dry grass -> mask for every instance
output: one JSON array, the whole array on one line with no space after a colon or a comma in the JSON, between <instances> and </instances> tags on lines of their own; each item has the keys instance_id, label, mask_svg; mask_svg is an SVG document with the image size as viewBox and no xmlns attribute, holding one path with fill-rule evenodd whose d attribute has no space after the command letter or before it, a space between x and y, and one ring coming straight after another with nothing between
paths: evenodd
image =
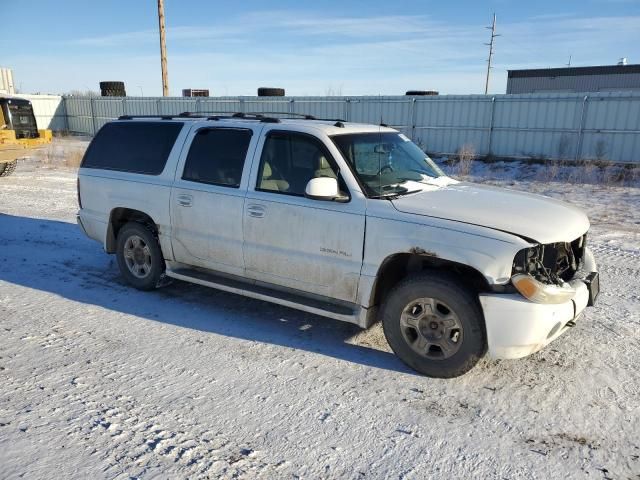
<instances>
[{"instance_id":1,"label":"dry grass","mask_svg":"<svg viewBox=\"0 0 640 480\"><path fill-rule=\"evenodd\" d=\"M58 143L55 138L52 144L45 147L34 152L32 158L39 162L43 168L55 169L60 167L75 168L79 167L85 152L85 148L74 146L68 146Z\"/></svg>"},{"instance_id":2,"label":"dry grass","mask_svg":"<svg viewBox=\"0 0 640 480\"><path fill-rule=\"evenodd\" d=\"M457 176L466 177L470 175L472 167L473 162L476 157L476 151L474 146L470 144L465 144L459 148L455 158L455 172Z\"/></svg>"},{"instance_id":3,"label":"dry grass","mask_svg":"<svg viewBox=\"0 0 640 480\"><path fill-rule=\"evenodd\" d=\"M640 175L640 166L613 164L612 163L595 159L584 159L579 161L548 160L544 162L544 167L538 170L534 180L545 182L566 182L574 184L591 184L607 186L637 185Z\"/></svg>"},{"instance_id":4,"label":"dry grass","mask_svg":"<svg viewBox=\"0 0 640 480\"><path fill-rule=\"evenodd\" d=\"M85 150L81 149L77 148L79 149L74 149L70 151L65 155L64 160L64 165L68 167L77 168L79 167L83 158Z\"/></svg>"}]
</instances>

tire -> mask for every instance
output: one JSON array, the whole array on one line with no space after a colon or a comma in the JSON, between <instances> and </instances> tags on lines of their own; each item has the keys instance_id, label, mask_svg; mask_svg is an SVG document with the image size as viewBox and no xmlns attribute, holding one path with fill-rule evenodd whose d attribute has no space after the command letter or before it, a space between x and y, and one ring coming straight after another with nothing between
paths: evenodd
<instances>
[{"instance_id":1,"label":"tire","mask_svg":"<svg viewBox=\"0 0 640 480\"><path fill-rule=\"evenodd\" d=\"M109 96L122 97L126 96L126 92L123 90L102 90L100 95L104 97Z\"/></svg>"},{"instance_id":2,"label":"tire","mask_svg":"<svg viewBox=\"0 0 640 480\"><path fill-rule=\"evenodd\" d=\"M120 81L103 81L99 83L99 85L101 90L124 90L125 86L124 82Z\"/></svg>"},{"instance_id":3,"label":"tire","mask_svg":"<svg viewBox=\"0 0 640 480\"><path fill-rule=\"evenodd\" d=\"M408 91L404 94L407 96L434 96L439 95L439 91L434 91L410 90L412 91Z\"/></svg>"},{"instance_id":4,"label":"tire","mask_svg":"<svg viewBox=\"0 0 640 480\"><path fill-rule=\"evenodd\" d=\"M17 166L17 160L16 160L9 162L0 164L0 177L5 177L11 175L15 170Z\"/></svg>"},{"instance_id":5,"label":"tire","mask_svg":"<svg viewBox=\"0 0 640 480\"><path fill-rule=\"evenodd\" d=\"M430 377L449 378L460 376L473 368L486 351L486 338L483 317L476 295L459 283L454 276L437 272L409 276L394 287L382 305L381 314L385 336L394 353L406 364L418 372Z\"/></svg>"},{"instance_id":6,"label":"tire","mask_svg":"<svg viewBox=\"0 0 640 480\"><path fill-rule=\"evenodd\" d=\"M257 95L260 97L281 96L285 96L285 90L282 88L276 88L260 87L257 91Z\"/></svg>"},{"instance_id":7,"label":"tire","mask_svg":"<svg viewBox=\"0 0 640 480\"><path fill-rule=\"evenodd\" d=\"M155 235L147 226L136 222L129 222L120 229L117 238L116 256L120 271L127 283L140 290L153 290L158 286L164 276L165 264L159 244Z\"/></svg>"}]
</instances>

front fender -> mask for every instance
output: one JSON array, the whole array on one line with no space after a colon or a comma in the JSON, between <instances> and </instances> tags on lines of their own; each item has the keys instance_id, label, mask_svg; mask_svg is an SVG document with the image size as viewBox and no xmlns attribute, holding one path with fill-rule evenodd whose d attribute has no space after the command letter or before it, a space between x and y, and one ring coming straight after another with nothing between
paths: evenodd
<instances>
[{"instance_id":1,"label":"front fender","mask_svg":"<svg viewBox=\"0 0 640 480\"><path fill-rule=\"evenodd\" d=\"M483 227L459 223L446 220L434 219L428 223L378 218L368 218L362 274L366 276L376 277L379 268L388 257L400 253L410 253L433 257L469 266L482 274L489 285L503 285L509 281L514 257L519 250L532 245L528 242L517 236Z\"/></svg>"}]
</instances>

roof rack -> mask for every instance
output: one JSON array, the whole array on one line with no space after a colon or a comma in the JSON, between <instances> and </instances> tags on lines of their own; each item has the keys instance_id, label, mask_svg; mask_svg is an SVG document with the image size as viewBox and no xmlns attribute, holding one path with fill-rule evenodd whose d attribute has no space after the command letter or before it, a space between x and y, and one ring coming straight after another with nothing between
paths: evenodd
<instances>
[{"instance_id":1,"label":"roof rack","mask_svg":"<svg viewBox=\"0 0 640 480\"><path fill-rule=\"evenodd\" d=\"M333 119L317 118L312 115L307 114L284 112L196 112L185 111L175 115L123 115L118 117L118 120L127 120L143 118L159 118L165 120L192 118L192 119L199 118L208 120L239 119L254 120L266 123L280 123L280 118L265 115L285 115L291 117L299 118L303 120L313 120L335 122L335 126L339 127L343 127L347 120L339 119Z\"/></svg>"},{"instance_id":2,"label":"roof rack","mask_svg":"<svg viewBox=\"0 0 640 480\"><path fill-rule=\"evenodd\" d=\"M123 115L118 117L118 120L126 120L138 118L160 118L164 120L169 120L177 117L174 115Z\"/></svg>"},{"instance_id":3,"label":"roof rack","mask_svg":"<svg viewBox=\"0 0 640 480\"><path fill-rule=\"evenodd\" d=\"M209 114L215 112L183 112L176 115L123 115L117 118L120 120L128 120L142 118L159 118L165 120L191 118L200 118L208 120L233 119L239 119L256 120L267 123L279 123L280 119L259 115L247 114L240 112L233 113L231 112L220 112L215 115Z\"/></svg>"}]
</instances>

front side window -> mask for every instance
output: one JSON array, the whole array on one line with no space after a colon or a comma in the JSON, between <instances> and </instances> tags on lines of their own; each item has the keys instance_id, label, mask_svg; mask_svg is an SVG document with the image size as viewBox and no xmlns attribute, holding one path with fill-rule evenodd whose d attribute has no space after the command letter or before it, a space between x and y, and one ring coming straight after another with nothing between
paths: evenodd
<instances>
[{"instance_id":1,"label":"front side window","mask_svg":"<svg viewBox=\"0 0 640 480\"><path fill-rule=\"evenodd\" d=\"M338 170L321 142L308 135L285 132L271 132L265 141L258 174L257 190L277 192L292 195L303 196L308 181L316 177L330 177L338 179ZM341 184L341 190L346 191L346 187Z\"/></svg>"},{"instance_id":2,"label":"front side window","mask_svg":"<svg viewBox=\"0 0 640 480\"><path fill-rule=\"evenodd\" d=\"M247 129L238 129L208 128L199 130L192 141L185 164L182 179L202 183L234 187L238 188L241 180L244 164L251 139L252 131Z\"/></svg>"},{"instance_id":3,"label":"front side window","mask_svg":"<svg viewBox=\"0 0 640 480\"><path fill-rule=\"evenodd\" d=\"M346 134L332 136L332 140L339 150L366 191L368 196L378 198L390 195L402 194L412 190L416 183L427 183L434 178L445 175L438 167L421 149L402 134L395 132L372 132L370 133Z\"/></svg>"}]
</instances>

